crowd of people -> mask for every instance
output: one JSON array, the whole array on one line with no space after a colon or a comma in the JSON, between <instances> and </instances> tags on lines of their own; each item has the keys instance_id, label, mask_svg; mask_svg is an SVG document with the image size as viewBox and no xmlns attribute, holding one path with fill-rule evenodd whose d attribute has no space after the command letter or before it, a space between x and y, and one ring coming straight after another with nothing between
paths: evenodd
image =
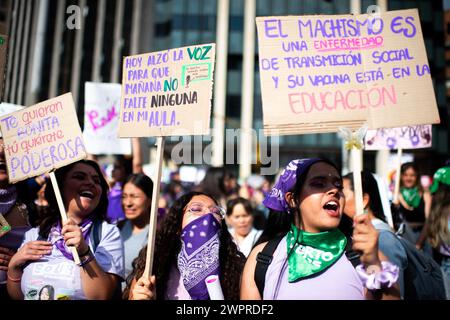
<instances>
[{"instance_id":1,"label":"crowd of people","mask_svg":"<svg viewBox=\"0 0 450 320\"><path fill-rule=\"evenodd\" d=\"M211 297L205 280L212 275L218 276L225 300L326 299L405 299L407 255L398 237L405 238L440 265L447 291L450 277L450 167L447 163L435 173L429 190L420 186L420 174L413 162L402 165L400 195L397 203L390 203L384 181L367 171L361 172L364 214L356 216L353 174L342 176L336 165L326 159L314 158L292 160L280 173L272 185L263 177L253 176L240 186L234 174L224 168L209 168L201 184L188 186L182 182L178 172L172 172L169 182L161 187L152 272L149 278L145 275L150 215L154 184L151 178L144 174L138 157L132 160L121 157L116 160L110 179L96 160L81 160L56 170L55 174L68 218L62 221L52 181L45 175L9 185L3 149L0 145L0 208L2 227L0 234L0 300L98 300L115 299L138 300L206 300ZM75 250L79 258L79 263L73 256Z\"/></svg>"}]
</instances>

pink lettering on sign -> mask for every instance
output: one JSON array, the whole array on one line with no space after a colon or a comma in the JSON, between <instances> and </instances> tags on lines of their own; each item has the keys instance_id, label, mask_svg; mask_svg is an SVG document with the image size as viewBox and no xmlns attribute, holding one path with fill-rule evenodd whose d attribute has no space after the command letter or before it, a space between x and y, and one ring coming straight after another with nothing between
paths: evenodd
<instances>
[{"instance_id":1,"label":"pink lettering on sign","mask_svg":"<svg viewBox=\"0 0 450 320\"><path fill-rule=\"evenodd\" d=\"M56 103L44 106L42 106L36 109L30 110L32 111L26 111L22 113L22 121L27 125L31 123L32 121L37 120L41 118L47 117L52 114L54 114L60 112L63 108L63 106L61 102L56 102Z\"/></svg>"},{"instance_id":2,"label":"pink lettering on sign","mask_svg":"<svg viewBox=\"0 0 450 320\"><path fill-rule=\"evenodd\" d=\"M336 51L347 50L361 50L377 48L382 46L384 42L383 36L376 36L374 37L348 38L341 38L318 40L314 40L314 48L320 52Z\"/></svg>"},{"instance_id":3,"label":"pink lettering on sign","mask_svg":"<svg viewBox=\"0 0 450 320\"><path fill-rule=\"evenodd\" d=\"M109 123L115 118L119 116L116 110L115 105L113 105L110 110L109 108L107 111L106 117L100 117L100 119L97 119L99 116L98 112L94 110L92 111L87 111L88 118L94 130L95 131L104 127Z\"/></svg>"},{"instance_id":4,"label":"pink lettering on sign","mask_svg":"<svg viewBox=\"0 0 450 320\"><path fill-rule=\"evenodd\" d=\"M310 92L301 92L288 94L289 105L292 113L296 114L316 112L331 111L338 109L350 111L356 109L362 109L370 107L375 108L398 104L397 103L397 94L394 85L391 85L387 87L373 87L369 89L358 89L327 91L318 93Z\"/></svg>"}]
</instances>

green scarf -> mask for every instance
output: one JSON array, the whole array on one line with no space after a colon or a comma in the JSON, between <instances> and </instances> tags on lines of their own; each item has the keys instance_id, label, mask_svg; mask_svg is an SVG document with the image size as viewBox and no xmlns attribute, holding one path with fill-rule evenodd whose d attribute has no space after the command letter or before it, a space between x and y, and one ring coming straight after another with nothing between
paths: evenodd
<instances>
[{"instance_id":1,"label":"green scarf","mask_svg":"<svg viewBox=\"0 0 450 320\"><path fill-rule=\"evenodd\" d=\"M413 187L415 188L401 188L401 193L404 199L408 205L414 208L416 208L419 206L421 199L420 193L418 187Z\"/></svg>"},{"instance_id":2,"label":"green scarf","mask_svg":"<svg viewBox=\"0 0 450 320\"><path fill-rule=\"evenodd\" d=\"M323 271L335 263L342 255L347 244L347 240L345 236L339 229L318 233L310 233L300 230L292 224L291 228L287 236L288 266L288 281L293 282L298 280Z\"/></svg>"}]
</instances>

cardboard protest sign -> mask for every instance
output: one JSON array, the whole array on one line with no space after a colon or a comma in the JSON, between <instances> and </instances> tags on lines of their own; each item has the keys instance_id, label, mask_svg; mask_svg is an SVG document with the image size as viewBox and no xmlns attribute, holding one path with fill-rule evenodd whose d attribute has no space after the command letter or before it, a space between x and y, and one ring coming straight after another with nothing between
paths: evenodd
<instances>
[{"instance_id":1,"label":"cardboard protest sign","mask_svg":"<svg viewBox=\"0 0 450 320\"><path fill-rule=\"evenodd\" d=\"M340 126L355 130L367 122L369 129L397 127L412 125L440 123L439 117L417 9L385 12L378 15L331 15L268 17L256 17L259 46L259 62L265 133L269 135L278 134L283 135L328 132L336 132Z\"/></svg>"},{"instance_id":2,"label":"cardboard protest sign","mask_svg":"<svg viewBox=\"0 0 450 320\"><path fill-rule=\"evenodd\" d=\"M3 99L4 88L5 80L5 71L7 59L8 43L8 37L4 35L0 35L0 101L4 100Z\"/></svg>"},{"instance_id":3,"label":"cardboard protest sign","mask_svg":"<svg viewBox=\"0 0 450 320\"><path fill-rule=\"evenodd\" d=\"M120 139L117 135L119 120L119 114L121 94L121 84L85 82L85 106L84 129L83 133L86 149L88 153L97 155L102 154L131 154L131 140L127 138Z\"/></svg>"},{"instance_id":4,"label":"cardboard protest sign","mask_svg":"<svg viewBox=\"0 0 450 320\"><path fill-rule=\"evenodd\" d=\"M0 116L1 116L23 109L24 107L19 105L7 103L0 103ZM0 137L2 137L1 130L0 132Z\"/></svg>"},{"instance_id":5,"label":"cardboard protest sign","mask_svg":"<svg viewBox=\"0 0 450 320\"><path fill-rule=\"evenodd\" d=\"M71 92L4 116L0 117L0 127L4 140L4 147L10 183L14 183L30 177L36 176L77 161L86 157L86 152Z\"/></svg>"},{"instance_id":6,"label":"cardboard protest sign","mask_svg":"<svg viewBox=\"0 0 450 320\"><path fill-rule=\"evenodd\" d=\"M375 130L368 130L365 137L365 149L368 150L397 149L411 149L428 148L432 146L432 125L418 125L416 126L409 126L397 128L383 128Z\"/></svg>"},{"instance_id":7,"label":"cardboard protest sign","mask_svg":"<svg viewBox=\"0 0 450 320\"><path fill-rule=\"evenodd\" d=\"M119 137L125 137L172 136L209 134L213 78L215 55L215 44L204 44L127 57L124 58L121 102L119 128Z\"/></svg>"}]
</instances>

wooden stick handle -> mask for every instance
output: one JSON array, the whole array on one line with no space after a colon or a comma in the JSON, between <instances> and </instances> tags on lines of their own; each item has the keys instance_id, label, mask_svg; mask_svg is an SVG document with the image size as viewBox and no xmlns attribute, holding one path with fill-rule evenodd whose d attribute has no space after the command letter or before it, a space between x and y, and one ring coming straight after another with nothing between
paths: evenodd
<instances>
[{"instance_id":1,"label":"wooden stick handle","mask_svg":"<svg viewBox=\"0 0 450 320\"><path fill-rule=\"evenodd\" d=\"M363 200L361 173L362 170L361 165L362 150L357 149L352 147L351 153L353 165L353 179L355 198L355 203L356 215L360 215L364 213Z\"/></svg>"},{"instance_id":2,"label":"wooden stick handle","mask_svg":"<svg viewBox=\"0 0 450 320\"><path fill-rule=\"evenodd\" d=\"M397 158L397 162L396 175L394 192L393 201L394 204L398 204L399 202L399 196L401 177L401 165L402 153L402 149L400 148L398 149Z\"/></svg>"},{"instance_id":3,"label":"wooden stick handle","mask_svg":"<svg viewBox=\"0 0 450 320\"><path fill-rule=\"evenodd\" d=\"M55 194L58 205L62 220L63 224L67 219L67 216L62 198L60 192L56 177L54 173L55 172L50 172L50 177ZM75 263L79 265L80 261L78 253L75 247L71 246L68 248L71 250L74 260Z\"/></svg>"},{"instance_id":4,"label":"wooden stick handle","mask_svg":"<svg viewBox=\"0 0 450 320\"><path fill-rule=\"evenodd\" d=\"M165 139L164 137L157 137L157 150L156 165L153 182L154 184L152 198L151 208L150 223L149 228L147 249L146 262L143 277L150 278L152 271L153 262L154 254L154 245L155 241L158 211L159 198L160 188L160 184L162 173L162 169L163 155Z\"/></svg>"}]
</instances>

